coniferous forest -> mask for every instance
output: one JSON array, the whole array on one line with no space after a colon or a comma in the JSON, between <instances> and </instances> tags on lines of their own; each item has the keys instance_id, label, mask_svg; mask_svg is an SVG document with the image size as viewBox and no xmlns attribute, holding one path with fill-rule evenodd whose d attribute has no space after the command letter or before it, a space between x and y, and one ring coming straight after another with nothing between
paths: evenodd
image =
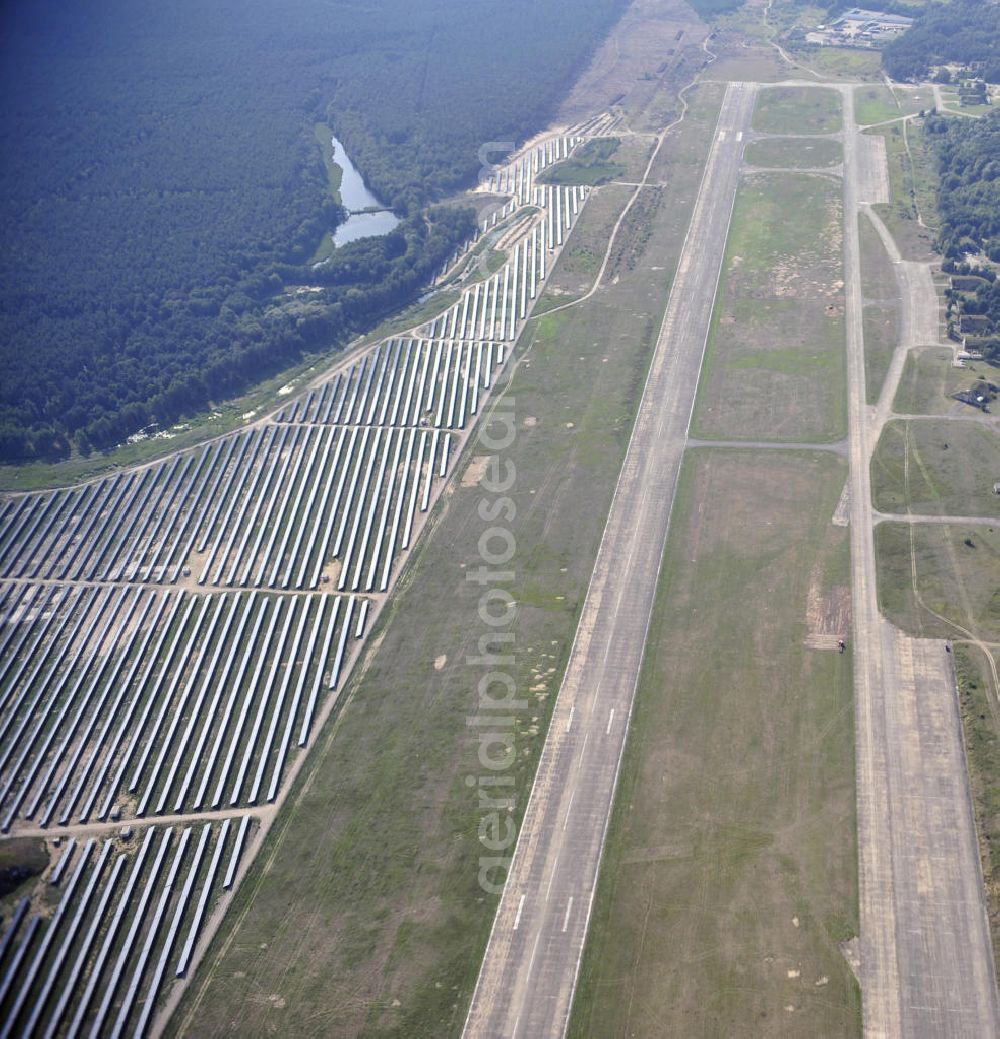
<instances>
[{"instance_id":1,"label":"coniferous forest","mask_svg":"<svg viewBox=\"0 0 1000 1039\"><path fill-rule=\"evenodd\" d=\"M474 225L471 212L432 204L475 179L483 142L522 140L543 125L589 55L626 6L625 0L507 0L380 0L379 4L336 0L100 0L81 6L46 0L12 0L0 9L0 460L14 461L109 447L152 422L167 424L242 390L304 357L344 342L415 296ZM331 125L374 191L404 219L391 235L344 245L318 270L309 263L322 237L346 216L330 193L313 127L318 120ZM295 295L302 284L323 290Z\"/></svg>"}]
</instances>

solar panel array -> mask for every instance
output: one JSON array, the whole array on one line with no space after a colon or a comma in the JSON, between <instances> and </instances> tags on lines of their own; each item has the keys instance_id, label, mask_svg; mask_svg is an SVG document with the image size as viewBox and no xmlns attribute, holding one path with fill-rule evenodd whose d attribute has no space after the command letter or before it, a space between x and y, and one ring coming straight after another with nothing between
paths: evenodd
<instances>
[{"instance_id":1,"label":"solar panel array","mask_svg":"<svg viewBox=\"0 0 1000 1039\"><path fill-rule=\"evenodd\" d=\"M412 331L361 350L268 417L246 428L161 461L64 489L0 499L0 832L45 834L62 845L33 895L17 904L0 925L0 1036L142 1035L150 1028L158 997L193 968L209 912L238 879L261 805L278 800L297 759L334 703L383 598L390 590L469 433L495 388L532 304L589 195L586 189L538 183L538 173L570 154L582 137L571 133L536 145L501 169L487 188L510 196L448 272L461 285L458 300ZM507 258L498 270L486 271L484 260L499 247Z\"/></svg>"}]
</instances>

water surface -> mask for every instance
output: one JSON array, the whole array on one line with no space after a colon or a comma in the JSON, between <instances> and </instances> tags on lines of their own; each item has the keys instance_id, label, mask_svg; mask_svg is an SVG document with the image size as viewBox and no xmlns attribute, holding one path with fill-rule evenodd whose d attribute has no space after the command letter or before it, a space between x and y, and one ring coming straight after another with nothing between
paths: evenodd
<instances>
[{"instance_id":1,"label":"water surface","mask_svg":"<svg viewBox=\"0 0 1000 1039\"><path fill-rule=\"evenodd\" d=\"M339 246L361 238L387 234L401 222L367 187L360 173L354 165L343 145L336 137L331 136L333 159L343 171L340 188L341 204L353 214L337 228L333 238L334 245ZM359 212L368 209L380 210L372 213Z\"/></svg>"}]
</instances>

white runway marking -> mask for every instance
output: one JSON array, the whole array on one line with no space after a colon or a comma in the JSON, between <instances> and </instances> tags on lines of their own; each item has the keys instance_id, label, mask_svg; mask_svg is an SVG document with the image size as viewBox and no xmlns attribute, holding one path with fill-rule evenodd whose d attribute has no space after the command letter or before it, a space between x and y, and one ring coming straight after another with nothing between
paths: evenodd
<instances>
[{"instance_id":1,"label":"white runway marking","mask_svg":"<svg viewBox=\"0 0 1000 1039\"><path fill-rule=\"evenodd\" d=\"M556 873L556 868L559 857L559 853L557 853L551 868L551 875L546 890L545 901L548 901L551 891L552 885L554 881Z\"/></svg>"},{"instance_id":2,"label":"white runway marking","mask_svg":"<svg viewBox=\"0 0 1000 1039\"><path fill-rule=\"evenodd\" d=\"M521 915L525 899L525 895L521 894L512 929L515 931L518 929L521 917Z\"/></svg>"},{"instance_id":3,"label":"white runway marking","mask_svg":"<svg viewBox=\"0 0 1000 1039\"><path fill-rule=\"evenodd\" d=\"M528 966L528 973L530 975L540 941L541 937L541 932L539 932L536 937L532 950Z\"/></svg>"},{"instance_id":4,"label":"white runway marking","mask_svg":"<svg viewBox=\"0 0 1000 1039\"><path fill-rule=\"evenodd\" d=\"M566 813L563 825L563 830L565 830L568 824L570 817L570 812L575 794L575 787L571 792L570 799L567 805Z\"/></svg>"},{"instance_id":5,"label":"white runway marking","mask_svg":"<svg viewBox=\"0 0 1000 1039\"><path fill-rule=\"evenodd\" d=\"M566 933L574 899L571 895L568 901L565 917L561 931Z\"/></svg>"},{"instance_id":6,"label":"white runway marking","mask_svg":"<svg viewBox=\"0 0 1000 1039\"><path fill-rule=\"evenodd\" d=\"M505 919L522 891L543 894L553 873L552 864L564 845L569 853L558 858L559 883L551 886L554 897L567 899L566 890L586 892L578 926L568 929L576 899L564 906L564 941L539 943L538 935L552 936L555 914L533 912L522 920L524 931L515 942L493 929L466 1019L464 1039L488 1039L520 1033L533 1036L564 1037L573 999L615 787L667 530L675 485L692 410L737 182L739 150L717 143L749 125L755 89L752 85L728 86L667 305L628 450L618 481L556 706L567 699L581 708L582 739L577 740L572 709L563 728L551 728L543 749L498 917ZM599 735L600 710L612 711L605 716L606 734L588 755L590 734Z\"/></svg>"}]
</instances>

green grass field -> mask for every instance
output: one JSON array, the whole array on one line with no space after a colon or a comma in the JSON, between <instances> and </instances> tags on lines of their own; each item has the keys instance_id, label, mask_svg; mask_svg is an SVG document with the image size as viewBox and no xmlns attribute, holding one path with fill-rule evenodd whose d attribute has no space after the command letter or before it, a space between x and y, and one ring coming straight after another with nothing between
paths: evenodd
<instances>
[{"instance_id":1,"label":"green grass field","mask_svg":"<svg viewBox=\"0 0 1000 1039\"><path fill-rule=\"evenodd\" d=\"M966 368L956 368L953 364L953 352L947 348L927 348L911 352L907 357L893 408L899 414L929 415L975 413L952 399L953 393L969 388L981 379L996 381L997 370L983 362L969 362Z\"/></svg>"},{"instance_id":2,"label":"green grass field","mask_svg":"<svg viewBox=\"0 0 1000 1039\"><path fill-rule=\"evenodd\" d=\"M478 888L478 812L463 777L477 774L476 749L465 721L476 714L476 683L482 672L466 664L484 627L473 623L481 590L464 577L479 561L476 544L486 526L475 512L484 492L460 485L450 488L439 528L428 533L386 619L373 634L366 673L350 682L343 711L321 745L305 787L298 789L230 912L234 943L214 946L204 967L211 979L196 1009L188 1005L174 1023L178 1033L216 1035L235 1027L240 1034L356 1034L447 1035L459 1032L496 902ZM655 334L655 322L597 304L536 321L510 392L516 400L518 436L509 456L517 468L516 519L509 526L521 549L510 564L519 577L510 590L518 602L514 678L531 703L518 717L515 786L518 818L524 809L554 694L567 655L631 424L631 416Z\"/></svg>"},{"instance_id":3,"label":"green grass field","mask_svg":"<svg viewBox=\"0 0 1000 1039\"><path fill-rule=\"evenodd\" d=\"M711 76L720 82L735 81L749 81L763 83L781 81L794 74L796 70L785 62L772 48L762 45L757 45L738 50L733 47L711 66Z\"/></svg>"},{"instance_id":4,"label":"green grass field","mask_svg":"<svg viewBox=\"0 0 1000 1039\"><path fill-rule=\"evenodd\" d=\"M886 616L908 633L922 637L963 638L966 631L981 639L1000 642L1000 525L992 526L985 522L974 525L880 523L875 530L879 604ZM916 562L916 586L914 590L913 558Z\"/></svg>"},{"instance_id":5,"label":"green grass field","mask_svg":"<svg viewBox=\"0 0 1000 1039\"><path fill-rule=\"evenodd\" d=\"M49 856L44 839L11 837L0 841L0 901L2 901L3 917L9 920L9 915L16 907L16 899L13 897L23 883L41 873L49 865Z\"/></svg>"},{"instance_id":6,"label":"green grass field","mask_svg":"<svg viewBox=\"0 0 1000 1039\"><path fill-rule=\"evenodd\" d=\"M340 190L343 174L343 168L334 161L331 142L332 132L329 126L318 121L314 127L314 132L318 146L320 150L327 175L329 189L332 196L339 204L340 198Z\"/></svg>"},{"instance_id":7,"label":"green grass field","mask_svg":"<svg viewBox=\"0 0 1000 1039\"><path fill-rule=\"evenodd\" d=\"M847 472L844 463L830 454L699 449L688 453L681 479L571 1025L571 1036L860 1036L860 992L837 945L858 931L851 655L806 648L805 637L822 625L838 630L838 605L846 610L849 576L846 533L829 522Z\"/></svg>"},{"instance_id":8,"label":"green grass field","mask_svg":"<svg viewBox=\"0 0 1000 1039\"><path fill-rule=\"evenodd\" d=\"M1000 964L1000 719L992 673L983 652L975 646L958 644L954 647L956 672L972 796L976 818L993 944L995 964Z\"/></svg>"},{"instance_id":9,"label":"green grass field","mask_svg":"<svg viewBox=\"0 0 1000 1039\"><path fill-rule=\"evenodd\" d=\"M978 423L921 419L912 421L892 421L886 425L873 455L871 468L873 503L879 511L958 516L983 516L1000 522L1000 497L993 493L993 485L1000 477L1000 435Z\"/></svg>"},{"instance_id":10,"label":"green grass field","mask_svg":"<svg viewBox=\"0 0 1000 1039\"><path fill-rule=\"evenodd\" d=\"M906 145L912 136L910 129L905 131L899 122L868 132L885 138L890 185L890 203L872 207L883 219L895 240L905 260L928 261L934 258L934 232L928 227L920 226L917 217L926 211L925 225L937 216L929 207L929 200L933 192L933 174L922 148L919 155Z\"/></svg>"},{"instance_id":11,"label":"green grass field","mask_svg":"<svg viewBox=\"0 0 1000 1039\"><path fill-rule=\"evenodd\" d=\"M871 50L846 48L820 47L802 55L804 62L816 71L833 79L860 80L876 80L880 77L881 63L880 54Z\"/></svg>"},{"instance_id":12,"label":"green grass field","mask_svg":"<svg viewBox=\"0 0 1000 1039\"><path fill-rule=\"evenodd\" d=\"M954 103L944 105L947 111L962 115L976 117L980 117L988 114L994 110L994 105L963 105L956 99Z\"/></svg>"},{"instance_id":13,"label":"green grass field","mask_svg":"<svg viewBox=\"0 0 1000 1039\"><path fill-rule=\"evenodd\" d=\"M171 1027L172 1033L205 1036L226 1034L446 1036L460 1033L497 901L479 888L478 796L464 781L481 769L466 719L477 714L477 683L483 671L466 663L485 627L475 622L480 589L464 576L481 562L476 542L486 526L477 509L485 494L471 478L449 487L387 611L371 636L363 670L349 681L339 715L324 735L252 870ZM705 157L718 111L706 107L700 124L686 127L692 158L665 192L641 263L589 303L532 321L514 364L509 396L516 400L517 437L507 453L517 472L509 527L517 543L511 592L517 603L512 674L530 706L518 714L513 775L517 819L523 811L605 521L689 215L696 139ZM480 452L473 444L456 466L460 477Z\"/></svg>"},{"instance_id":14,"label":"green grass field","mask_svg":"<svg viewBox=\"0 0 1000 1039\"><path fill-rule=\"evenodd\" d=\"M640 180L647 166L652 149L655 143L652 137L637 136L623 138L615 155L615 162L625 168L621 179L634 182Z\"/></svg>"},{"instance_id":15,"label":"green grass field","mask_svg":"<svg viewBox=\"0 0 1000 1039\"><path fill-rule=\"evenodd\" d=\"M670 136L658 153L651 169L650 179L654 182L666 181L669 176L676 176L679 167L689 171L693 168L700 173L703 153L703 138L706 123L716 119L725 91L725 84L705 81L687 92L688 116L672 130Z\"/></svg>"},{"instance_id":16,"label":"green grass field","mask_svg":"<svg viewBox=\"0 0 1000 1039\"><path fill-rule=\"evenodd\" d=\"M832 89L809 87L768 87L759 93L753 121L753 129L758 133L779 134L829 134L839 132L842 126L840 95Z\"/></svg>"},{"instance_id":17,"label":"green grass field","mask_svg":"<svg viewBox=\"0 0 1000 1039\"><path fill-rule=\"evenodd\" d=\"M898 338L898 308L892 305L869 304L863 308L863 330L865 350L866 396L869 403L876 403L887 373Z\"/></svg>"},{"instance_id":18,"label":"green grass field","mask_svg":"<svg viewBox=\"0 0 1000 1039\"><path fill-rule=\"evenodd\" d=\"M934 107L934 94L929 88L898 85L889 86L872 84L855 88L855 118L860 125L869 125L895 119Z\"/></svg>"},{"instance_id":19,"label":"green grass field","mask_svg":"<svg viewBox=\"0 0 1000 1039\"><path fill-rule=\"evenodd\" d=\"M866 394L868 404L877 402L898 341L899 327L898 289L892 263L877 233L869 220L862 215L858 217L861 254L862 291L864 300L863 313L865 356Z\"/></svg>"},{"instance_id":20,"label":"green grass field","mask_svg":"<svg viewBox=\"0 0 1000 1039\"><path fill-rule=\"evenodd\" d=\"M904 136L912 177L913 199L918 215L929 228L936 229L940 219L937 207L938 178L936 157L930 145L922 123L914 120L904 125Z\"/></svg>"},{"instance_id":21,"label":"green grass field","mask_svg":"<svg viewBox=\"0 0 1000 1039\"><path fill-rule=\"evenodd\" d=\"M921 111L928 111L934 108L934 97L933 92L927 85L914 85L894 83L891 89L900 108L905 114L915 114Z\"/></svg>"},{"instance_id":22,"label":"green grass field","mask_svg":"<svg viewBox=\"0 0 1000 1039\"><path fill-rule=\"evenodd\" d=\"M332 131L325 123L317 122L314 126L314 133L322 158L327 177L328 185L331 196L340 204L340 189L343 173L342 167L333 160L331 141ZM335 247L332 234L328 232L324 234L314 254L310 260L310 264L314 264L324 261L332 254Z\"/></svg>"},{"instance_id":23,"label":"green grass field","mask_svg":"<svg viewBox=\"0 0 1000 1039\"><path fill-rule=\"evenodd\" d=\"M882 122L898 118L904 114L897 103L895 95L892 90L883 85L868 85L855 88L855 118L860 125L868 125Z\"/></svg>"},{"instance_id":24,"label":"green grass field","mask_svg":"<svg viewBox=\"0 0 1000 1039\"><path fill-rule=\"evenodd\" d=\"M624 185L610 184L597 189L589 200L573 231L547 284L545 296L539 303L551 303L555 305L580 295L591 287L600 268L612 229L634 189Z\"/></svg>"},{"instance_id":25,"label":"green grass field","mask_svg":"<svg viewBox=\"0 0 1000 1039\"><path fill-rule=\"evenodd\" d=\"M626 167L615 160L621 141L615 137L589 140L569 158L546 169L538 177L539 183L568 185L572 186L581 185L595 186L623 176L626 172Z\"/></svg>"},{"instance_id":26,"label":"green grass field","mask_svg":"<svg viewBox=\"0 0 1000 1039\"><path fill-rule=\"evenodd\" d=\"M786 169L801 169L829 167L839 165L843 160L843 150L839 141L824 138L810 139L791 137L787 138L775 137L752 141L746 148L745 159L748 164L769 168Z\"/></svg>"},{"instance_id":27,"label":"green grass field","mask_svg":"<svg viewBox=\"0 0 1000 1039\"><path fill-rule=\"evenodd\" d=\"M755 174L745 179L738 192L692 430L697 437L816 441L839 439L846 432L846 401L842 280L840 184L833 178L791 173L787 174Z\"/></svg>"}]
</instances>

